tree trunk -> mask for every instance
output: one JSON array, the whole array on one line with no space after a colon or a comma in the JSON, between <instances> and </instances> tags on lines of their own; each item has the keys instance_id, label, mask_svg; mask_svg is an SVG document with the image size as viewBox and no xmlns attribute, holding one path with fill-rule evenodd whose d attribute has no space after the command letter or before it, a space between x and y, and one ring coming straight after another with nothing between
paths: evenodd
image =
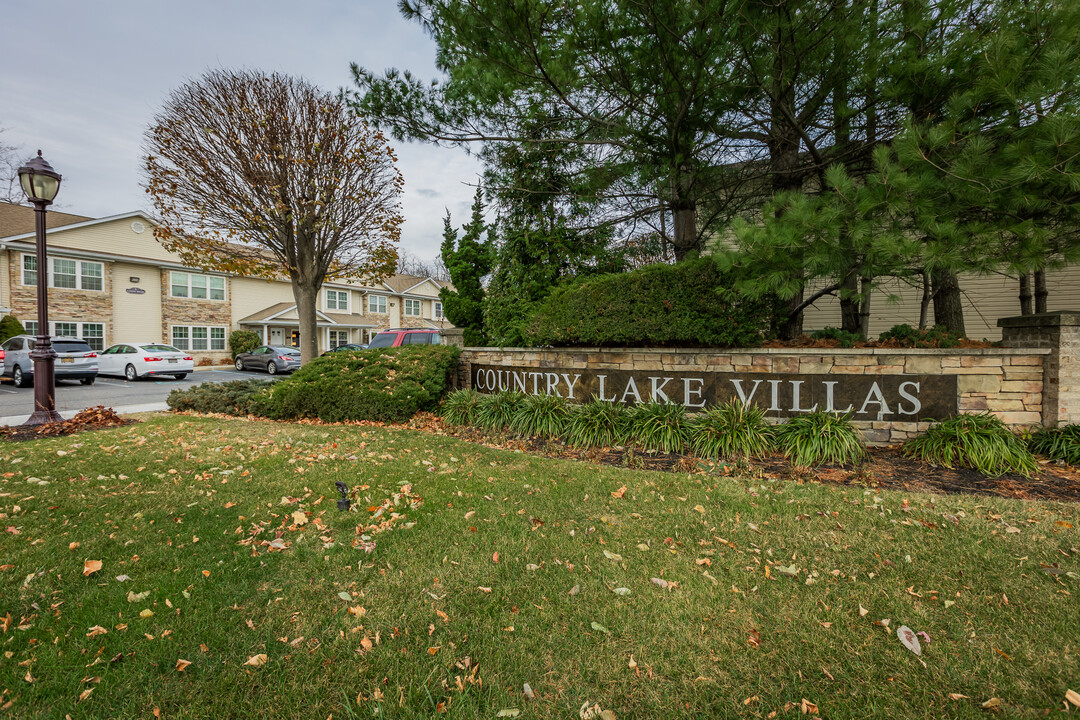
<instances>
[{"instance_id":1,"label":"tree trunk","mask_svg":"<svg viewBox=\"0 0 1080 720\"><path fill-rule=\"evenodd\" d=\"M935 325L941 325L951 332L966 337L963 314L962 299L959 287L957 274L950 270L934 270L932 274L934 319Z\"/></svg>"},{"instance_id":2,"label":"tree trunk","mask_svg":"<svg viewBox=\"0 0 1080 720\"><path fill-rule=\"evenodd\" d=\"M688 168L681 166L676 170L676 178L672 185L672 197L670 202L673 224L673 233L672 242L676 263L688 258L692 253L700 250L696 214L696 199L691 188L692 178Z\"/></svg>"},{"instance_id":3,"label":"tree trunk","mask_svg":"<svg viewBox=\"0 0 1080 720\"><path fill-rule=\"evenodd\" d=\"M862 297L860 305L858 332L864 340L868 338L869 333L870 319L871 296L873 289L872 278L863 276L861 279L861 287Z\"/></svg>"},{"instance_id":4,"label":"tree trunk","mask_svg":"<svg viewBox=\"0 0 1080 720\"><path fill-rule=\"evenodd\" d=\"M920 313L918 329L925 330L927 326L928 314L932 296L930 279L928 274L925 270L921 273L923 286L920 307Z\"/></svg>"},{"instance_id":5,"label":"tree trunk","mask_svg":"<svg viewBox=\"0 0 1080 720\"><path fill-rule=\"evenodd\" d=\"M1021 315L1029 315L1033 313L1033 297L1031 287L1031 278L1029 273L1024 272L1019 275L1019 298Z\"/></svg>"},{"instance_id":6,"label":"tree trunk","mask_svg":"<svg viewBox=\"0 0 1080 720\"><path fill-rule=\"evenodd\" d=\"M786 315L785 319L777 324L777 333L780 340L793 340L803 334L803 311L801 307L805 298L805 291L800 289L797 294L785 303L783 307Z\"/></svg>"},{"instance_id":7,"label":"tree trunk","mask_svg":"<svg viewBox=\"0 0 1080 720\"><path fill-rule=\"evenodd\" d=\"M850 332L859 332L859 324L860 304L858 298L858 276L850 271L841 282L841 288L839 293L841 313L841 329Z\"/></svg>"},{"instance_id":8,"label":"tree trunk","mask_svg":"<svg viewBox=\"0 0 1080 720\"><path fill-rule=\"evenodd\" d=\"M297 313L299 320L301 362L305 363L318 356L317 300L320 288L318 284L296 277L292 282L293 294L297 304Z\"/></svg>"},{"instance_id":9,"label":"tree trunk","mask_svg":"<svg viewBox=\"0 0 1080 720\"><path fill-rule=\"evenodd\" d=\"M1048 289L1046 283L1045 269L1039 269L1034 272L1034 295L1035 313L1044 313L1048 312L1047 306L1048 294Z\"/></svg>"}]
</instances>

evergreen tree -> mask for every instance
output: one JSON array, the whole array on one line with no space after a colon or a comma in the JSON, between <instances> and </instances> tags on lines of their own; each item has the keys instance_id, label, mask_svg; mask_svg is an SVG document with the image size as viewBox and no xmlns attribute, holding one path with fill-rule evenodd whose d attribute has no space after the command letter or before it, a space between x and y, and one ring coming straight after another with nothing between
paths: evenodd
<instances>
[{"instance_id":1,"label":"evergreen tree","mask_svg":"<svg viewBox=\"0 0 1080 720\"><path fill-rule=\"evenodd\" d=\"M444 288L440 290L440 298L443 303L445 316L450 322L464 330L464 341L466 346L481 346L486 344L486 336L483 330L483 302L485 293L482 281L492 270L495 259L495 245L492 228L485 223L483 216L484 207L482 189L478 187L475 195L470 222L462 227L463 236L458 241L458 231L452 227L449 210L444 220L444 238L441 247L442 257L455 290Z\"/></svg>"}]
</instances>

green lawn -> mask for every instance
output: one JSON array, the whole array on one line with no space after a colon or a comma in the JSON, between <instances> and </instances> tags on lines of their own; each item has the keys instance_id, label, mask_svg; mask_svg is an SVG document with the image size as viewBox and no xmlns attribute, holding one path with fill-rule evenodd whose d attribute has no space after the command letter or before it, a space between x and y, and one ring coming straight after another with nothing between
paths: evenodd
<instances>
[{"instance_id":1,"label":"green lawn","mask_svg":"<svg viewBox=\"0 0 1080 720\"><path fill-rule=\"evenodd\" d=\"M493 717L515 708L522 718L576 718L586 700L625 718L799 716L804 697L829 718L986 717L982 702L998 697L1007 716L1034 717L1060 709L1068 688L1080 690L1080 510L1077 506L1020 502L969 496L905 495L858 488L627 470L532 457L411 430L278 424L182 417L153 417L143 424L59 439L0 444L0 619L0 684L8 717L345 718ZM895 634L901 624L930 636L921 659L904 647ZM354 513L338 512L333 484L338 479L360 490ZM85 576L86 561L100 561L102 569Z\"/></svg>"}]
</instances>

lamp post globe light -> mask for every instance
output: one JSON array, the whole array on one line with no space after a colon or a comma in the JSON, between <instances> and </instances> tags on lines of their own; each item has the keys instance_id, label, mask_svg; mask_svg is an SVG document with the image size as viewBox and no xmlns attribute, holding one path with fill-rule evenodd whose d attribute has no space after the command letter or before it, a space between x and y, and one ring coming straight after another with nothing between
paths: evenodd
<instances>
[{"instance_id":1,"label":"lamp post globe light","mask_svg":"<svg viewBox=\"0 0 1080 720\"><path fill-rule=\"evenodd\" d=\"M62 419L55 409L55 382L54 369L56 354L51 345L48 321L48 269L46 245L46 209L52 202L57 194L62 178L42 157L39 149L37 156L18 169L20 184L27 200L35 206L37 286L37 335L34 350L29 354L34 364L34 412L24 425L38 425Z\"/></svg>"}]
</instances>

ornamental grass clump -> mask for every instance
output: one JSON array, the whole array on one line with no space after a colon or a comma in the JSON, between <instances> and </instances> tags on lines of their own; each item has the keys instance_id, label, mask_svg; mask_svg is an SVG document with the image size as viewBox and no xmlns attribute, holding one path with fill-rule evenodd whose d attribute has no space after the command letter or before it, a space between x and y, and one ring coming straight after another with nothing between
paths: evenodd
<instances>
[{"instance_id":1,"label":"ornamental grass clump","mask_svg":"<svg viewBox=\"0 0 1080 720\"><path fill-rule=\"evenodd\" d=\"M1031 452L1053 460L1059 460L1073 466L1080 466L1080 425L1073 424L1062 427L1056 428L1041 428L1031 435L1028 441L1028 446Z\"/></svg>"},{"instance_id":2,"label":"ornamental grass clump","mask_svg":"<svg viewBox=\"0 0 1080 720\"><path fill-rule=\"evenodd\" d=\"M572 445L583 448L611 446L621 442L626 432L629 420L629 412L624 405L617 405L613 402L595 398L589 402L574 407L566 428L566 440Z\"/></svg>"},{"instance_id":3,"label":"ornamental grass clump","mask_svg":"<svg viewBox=\"0 0 1080 720\"><path fill-rule=\"evenodd\" d=\"M448 424L461 426L477 424L477 410L482 396L473 389L464 389L449 392L444 399L441 408L441 415Z\"/></svg>"},{"instance_id":4,"label":"ornamental grass clump","mask_svg":"<svg viewBox=\"0 0 1080 720\"><path fill-rule=\"evenodd\" d=\"M657 452L682 453L687 443L688 431L688 421L685 409L681 404L649 402L635 407L630 413L628 435L629 440L635 442L647 451Z\"/></svg>"},{"instance_id":5,"label":"ornamental grass clump","mask_svg":"<svg viewBox=\"0 0 1080 720\"><path fill-rule=\"evenodd\" d=\"M562 434L570 418L570 403L559 395L526 395L514 414L510 427L515 432L525 436L557 437Z\"/></svg>"},{"instance_id":6,"label":"ornamental grass clump","mask_svg":"<svg viewBox=\"0 0 1080 720\"><path fill-rule=\"evenodd\" d=\"M1037 471L1037 462L1021 438L1009 430L999 418L988 413L975 414L961 414L946 420L932 424L924 433L906 443L902 449L903 455L949 468L957 466L972 468L988 476L996 477L1008 472L1029 476Z\"/></svg>"},{"instance_id":7,"label":"ornamental grass clump","mask_svg":"<svg viewBox=\"0 0 1080 720\"><path fill-rule=\"evenodd\" d=\"M488 431L499 432L510 428L514 418L525 402L526 396L519 392L497 392L499 393L481 395L475 414L475 424Z\"/></svg>"},{"instance_id":8,"label":"ornamental grass clump","mask_svg":"<svg viewBox=\"0 0 1080 720\"><path fill-rule=\"evenodd\" d=\"M760 457L768 454L773 448L775 441L775 428L766 421L764 412L761 408L747 405L737 400L733 400L727 403L714 406L690 420L689 427L690 446L696 454L703 458L714 459L736 457Z\"/></svg>"},{"instance_id":9,"label":"ornamental grass clump","mask_svg":"<svg viewBox=\"0 0 1080 720\"><path fill-rule=\"evenodd\" d=\"M868 457L860 433L850 419L850 415L818 411L793 417L786 423L776 427L777 446L795 466L810 467L825 464L847 465L856 463Z\"/></svg>"}]
</instances>

